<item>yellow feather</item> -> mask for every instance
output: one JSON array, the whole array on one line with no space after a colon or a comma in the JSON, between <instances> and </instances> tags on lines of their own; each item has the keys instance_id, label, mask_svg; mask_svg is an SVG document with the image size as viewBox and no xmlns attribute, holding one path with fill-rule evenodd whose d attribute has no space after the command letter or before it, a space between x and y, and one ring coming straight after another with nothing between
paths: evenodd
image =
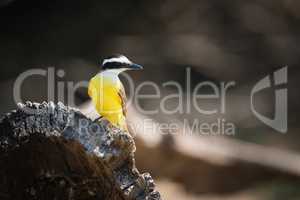
<instances>
[{"instance_id":1,"label":"yellow feather","mask_svg":"<svg viewBox=\"0 0 300 200\"><path fill-rule=\"evenodd\" d=\"M88 94L91 98L96 109L99 114L104 117L116 126L124 130L127 130L126 119L123 113L122 101L125 101L120 97L119 93L123 88L123 86L117 75L107 75L104 73L99 73L90 80L88 90Z\"/></svg>"}]
</instances>

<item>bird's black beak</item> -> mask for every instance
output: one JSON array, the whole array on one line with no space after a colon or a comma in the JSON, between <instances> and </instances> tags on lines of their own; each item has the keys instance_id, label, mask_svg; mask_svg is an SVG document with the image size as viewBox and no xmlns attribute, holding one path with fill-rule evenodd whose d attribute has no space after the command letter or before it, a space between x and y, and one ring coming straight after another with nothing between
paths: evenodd
<instances>
[{"instance_id":1,"label":"bird's black beak","mask_svg":"<svg viewBox=\"0 0 300 200\"><path fill-rule=\"evenodd\" d=\"M129 67L129 69L134 70L142 70L143 68L144 67L138 64L132 63Z\"/></svg>"}]
</instances>

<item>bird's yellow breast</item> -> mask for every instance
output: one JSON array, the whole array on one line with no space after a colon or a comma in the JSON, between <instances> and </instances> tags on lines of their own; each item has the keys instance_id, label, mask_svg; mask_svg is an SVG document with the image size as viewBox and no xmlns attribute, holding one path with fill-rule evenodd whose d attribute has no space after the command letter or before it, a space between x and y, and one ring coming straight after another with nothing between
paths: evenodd
<instances>
[{"instance_id":1,"label":"bird's yellow breast","mask_svg":"<svg viewBox=\"0 0 300 200\"><path fill-rule=\"evenodd\" d=\"M99 73L90 80L89 84L88 93L92 100L95 106L98 113L110 121L111 123L124 129L126 129L125 115L123 115L122 100L119 95L119 91L123 89L123 86L121 82L118 77L111 74Z\"/></svg>"}]
</instances>

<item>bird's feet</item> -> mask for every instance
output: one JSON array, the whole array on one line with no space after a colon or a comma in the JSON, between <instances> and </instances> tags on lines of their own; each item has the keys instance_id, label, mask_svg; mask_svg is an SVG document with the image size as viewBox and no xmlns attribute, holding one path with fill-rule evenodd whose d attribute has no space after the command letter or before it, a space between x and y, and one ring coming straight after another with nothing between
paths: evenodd
<instances>
[{"instance_id":1,"label":"bird's feet","mask_svg":"<svg viewBox=\"0 0 300 200\"><path fill-rule=\"evenodd\" d=\"M104 116L101 116L97 117L97 118L93 120L93 122L97 122L101 120L103 117Z\"/></svg>"}]
</instances>

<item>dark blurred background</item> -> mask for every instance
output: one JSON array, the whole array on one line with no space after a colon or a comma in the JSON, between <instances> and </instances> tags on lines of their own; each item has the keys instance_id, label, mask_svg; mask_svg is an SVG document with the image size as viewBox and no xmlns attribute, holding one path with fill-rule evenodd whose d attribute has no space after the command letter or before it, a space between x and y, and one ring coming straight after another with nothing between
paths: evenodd
<instances>
[{"instance_id":1,"label":"dark blurred background","mask_svg":"<svg viewBox=\"0 0 300 200\"><path fill-rule=\"evenodd\" d=\"M299 124L297 120L299 116L300 35L300 0L233 0L229 1L213 0L150 0L141 1L133 0L123 1L75 0L71 1L65 0L42 1L34 0L0 0L0 112L4 113L16 107L13 97L13 84L18 75L28 69L53 67L65 70L66 75L56 81L82 81L87 80L100 70L100 63L104 57L113 53L121 53L126 55L132 60L145 66L144 72L129 73L137 83L147 80L160 84L172 80L185 84L185 69L191 66L193 84L206 80L211 80L217 83L221 81L235 81L237 85L228 91L226 119L235 123L237 127L235 139L299 152L300 148ZM268 127L255 118L250 110L250 92L255 83L267 75L286 65L288 66L288 125L289 129L287 134L281 134ZM22 99L27 100L41 101L46 100L47 79L40 77L34 77L25 81L22 90ZM256 105L264 114L272 116L274 109L274 93L270 90L258 98ZM193 110L189 115L169 115L162 113L150 116L160 122L175 120L200 118L205 121L219 116L214 116L207 119ZM243 193L228 199L258 199L262 192L260 188L254 191ZM74 97L78 106L87 99L85 88L80 88ZM163 182L161 188L167 195L174 192L173 183ZM140 102L145 109L158 106L159 101ZM182 199L201 199L206 197L189 195L182 191ZM161 88L164 95L173 92L165 88ZM210 101L202 105L214 106L217 102Z\"/></svg>"}]
</instances>

